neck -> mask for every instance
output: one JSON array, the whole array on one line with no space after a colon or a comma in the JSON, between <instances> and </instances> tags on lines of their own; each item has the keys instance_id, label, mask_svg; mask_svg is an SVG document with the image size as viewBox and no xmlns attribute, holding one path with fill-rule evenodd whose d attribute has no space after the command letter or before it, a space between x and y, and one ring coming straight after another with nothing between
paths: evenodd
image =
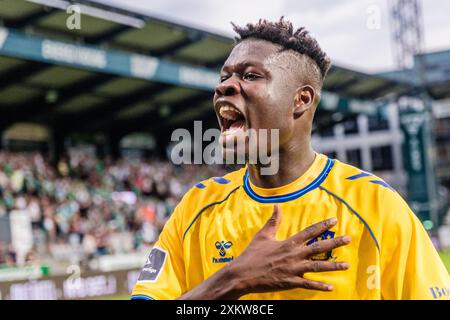
<instances>
[{"instance_id":1,"label":"neck","mask_svg":"<svg viewBox=\"0 0 450 320\"><path fill-rule=\"evenodd\" d=\"M249 176L250 180L255 186L265 188L276 188L291 183L304 174L313 163L316 155L309 142L303 145L291 146L284 148L280 148L279 156L278 157L279 169L277 173L273 175L265 175L261 174L261 170L262 166L258 164L249 164Z\"/></svg>"}]
</instances>

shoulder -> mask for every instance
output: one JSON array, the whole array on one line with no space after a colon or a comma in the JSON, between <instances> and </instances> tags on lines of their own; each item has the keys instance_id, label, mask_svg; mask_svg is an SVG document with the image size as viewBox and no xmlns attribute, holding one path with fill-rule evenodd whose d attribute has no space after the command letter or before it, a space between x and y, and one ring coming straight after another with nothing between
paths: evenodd
<instances>
[{"instance_id":1,"label":"shoulder","mask_svg":"<svg viewBox=\"0 0 450 320\"><path fill-rule=\"evenodd\" d=\"M338 160L334 160L334 165L327 179L322 183L321 188L333 197L348 207L352 212L356 214L379 236L387 229L407 228L414 220L415 216L402 196L384 180L374 174L342 162Z\"/></svg>"},{"instance_id":2,"label":"shoulder","mask_svg":"<svg viewBox=\"0 0 450 320\"><path fill-rule=\"evenodd\" d=\"M195 218L196 215L202 210L207 207L224 201L235 191L242 185L246 168L243 168L229 173L221 177L211 177L195 184L184 196L173 213L180 222L183 225Z\"/></svg>"},{"instance_id":3,"label":"shoulder","mask_svg":"<svg viewBox=\"0 0 450 320\"><path fill-rule=\"evenodd\" d=\"M393 194L397 193L388 183L378 176L370 172L365 171L357 167L347 164L335 159L334 164L327 178L322 185L327 190L343 197L343 198L357 200L374 201L385 195Z\"/></svg>"},{"instance_id":4,"label":"shoulder","mask_svg":"<svg viewBox=\"0 0 450 320\"><path fill-rule=\"evenodd\" d=\"M244 168L231 172L221 177L211 177L197 183L187 192L183 198L182 202L188 202L191 204L207 202L212 202L217 201L221 199L235 189L242 185L245 172L245 168Z\"/></svg>"}]
</instances>

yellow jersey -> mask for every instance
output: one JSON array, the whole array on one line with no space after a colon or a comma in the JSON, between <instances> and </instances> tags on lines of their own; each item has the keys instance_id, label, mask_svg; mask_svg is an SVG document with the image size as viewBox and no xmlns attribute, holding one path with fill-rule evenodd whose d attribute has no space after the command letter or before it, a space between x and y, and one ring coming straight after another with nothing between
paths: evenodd
<instances>
[{"instance_id":1,"label":"yellow jersey","mask_svg":"<svg viewBox=\"0 0 450 320\"><path fill-rule=\"evenodd\" d=\"M266 293L254 293L245 295L240 299L450 299L450 277L445 267L421 223L399 194L379 177L321 154L316 154L314 162L304 174L293 182L281 187L267 189L252 185L246 167L221 177L214 177L199 183L187 192L164 227L157 242L151 251L132 293L132 299L175 299L194 288L243 252L255 235L264 225L272 214L274 203L279 203L282 211L280 224L276 236L276 240L284 240L313 224L335 216L339 223L311 242L347 235L352 237L351 243L314 258L322 260L348 261L350 266L349 270L305 274L305 278L334 285L334 290L329 292L301 289L295 289Z\"/></svg>"}]
</instances>

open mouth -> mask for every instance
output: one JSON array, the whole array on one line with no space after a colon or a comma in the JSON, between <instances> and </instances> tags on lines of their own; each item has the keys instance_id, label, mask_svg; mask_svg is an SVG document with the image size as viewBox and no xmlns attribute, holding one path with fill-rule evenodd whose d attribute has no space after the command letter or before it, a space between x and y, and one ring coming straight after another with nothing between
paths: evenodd
<instances>
[{"instance_id":1,"label":"open mouth","mask_svg":"<svg viewBox=\"0 0 450 320\"><path fill-rule=\"evenodd\" d=\"M236 107L229 105L222 105L219 110L219 116L221 124L222 129L222 133L226 133L227 131L231 131L235 129L244 129L246 122L243 113L239 111Z\"/></svg>"}]
</instances>

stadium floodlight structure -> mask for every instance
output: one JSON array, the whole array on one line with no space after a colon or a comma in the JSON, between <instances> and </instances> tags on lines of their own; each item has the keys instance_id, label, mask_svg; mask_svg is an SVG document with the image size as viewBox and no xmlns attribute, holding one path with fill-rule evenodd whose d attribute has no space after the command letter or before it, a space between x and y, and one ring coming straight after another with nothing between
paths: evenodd
<instances>
[{"instance_id":1,"label":"stadium floodlight structure","mask_svg":"<svg viewBox=\"0 0 450 320\"><path fill-rule=\"evenodd\" d=\"M420 53L423 47L423 35L422 18L420 2L419 0L390 0L389 2L390 8L391 30L393 50L397 67L403 69L412 65L414 55Z\"/></svg>"},{"instance_id":2,"label":"stadium floodlight structure","mask_svg":"<svg viewBox=\"0 0 450 320\"><path fill-rule=\"evenodd\" d=\"M415 108L410 108L407 115L404 109L400 115L401 122L405 124L405 128L411 132L405 135L405 145L411 146L416 142L420 142L422 148L406 148L410 154L405 156L410 160L410 164L414 162L414 149L422 153L423 163L420 168L410 165L406 166L409 173L408 193L412 206L417 205L415 210L427 223L431 222L430 229L439 223L439 200L437 193L438 184L436 174L435 140L432 132L433 122L432 104L426 77L427 71L426 62L422 53L424 39L423 35L422 14L420 0L389 0L390 11L392 43L397 67L401 70L412 69L417 79L415 86L415 96L421 100L423 105L422 110L411 111ZM421 121L420 128L415 135L411 134L412 124L406 125L411 117Z\"/></svg>"}]
</instances>

